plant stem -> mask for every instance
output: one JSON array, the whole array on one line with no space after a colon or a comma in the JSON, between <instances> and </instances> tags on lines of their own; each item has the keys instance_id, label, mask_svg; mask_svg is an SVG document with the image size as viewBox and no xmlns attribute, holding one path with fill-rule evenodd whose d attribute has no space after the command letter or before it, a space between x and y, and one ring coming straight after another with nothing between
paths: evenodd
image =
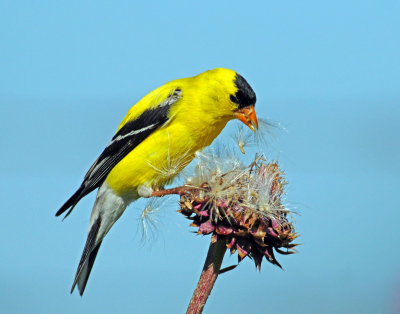
<instances>
[{"instance_id":1,"label":"plant stem","mask_svg":"<svg viewBox=\"0 0 400 314\"><path fill-rule=\"evenodd\" d=\"M160 197L173 194L180 195L184 194L187 190L188 189L184 187L186 186L182 186L178 187L164 190L157 190L152 192L150 196L151 197Z\"/></svg>"},{"instance_id":2,"label":"plant stem","mask_svg":"<svg viewBox=\"0 0 400 314\"><path fill-rule=\"evenodd\" d=\"M226 249L226 245L225 241L218 240L214 243L211 243L210 245L205 263L199 280L190 302L186 314L197 314L202 313L205 304L218 276Z\"/></svg>"}]
</instances>

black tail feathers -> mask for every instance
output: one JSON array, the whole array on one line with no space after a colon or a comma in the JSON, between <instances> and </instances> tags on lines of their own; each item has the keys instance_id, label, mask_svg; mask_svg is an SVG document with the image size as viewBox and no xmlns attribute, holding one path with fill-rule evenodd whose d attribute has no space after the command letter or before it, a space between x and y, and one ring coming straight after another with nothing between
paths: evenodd
<instances>
[{"instance_id":1,"label":"black tail feathers","mask_svg":"<svg viewBox=\"0 0 400 314\"><path fill-rule=\"evenodd\" d=\"M78 286L79 292L81 296L83 295L87 282L99 249L101 245L102 241L96 244L96 240L100 225L101 225L101 219L102 218L98 217L92 226L89 233L80 261L78 266L73 284L71 290L71 294L77 284Z\"/></svg>"}]
</instances>

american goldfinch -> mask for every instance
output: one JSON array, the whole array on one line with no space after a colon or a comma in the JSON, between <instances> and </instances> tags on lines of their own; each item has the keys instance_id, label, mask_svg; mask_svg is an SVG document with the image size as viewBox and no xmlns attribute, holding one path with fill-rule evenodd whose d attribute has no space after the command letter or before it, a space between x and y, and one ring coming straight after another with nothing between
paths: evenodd
<instances>
[{"instance_id":1,"label":"american goldfinch","mask_svg":"<svg viewBox=\"0 0 400 314\"><path fill-rule=\"evenodd\" d=\"M130 109L118 128L111 141L87 172L81 185L78 189L57 212L56 217L66 212L65 219L80 200L89 193L98 188L96 199L91 215L87 239L72 286L71 294L77 284L81 296L84 291L92 268L103 239L114 224L120 217L130 203L147 193L168 183L194 158L196 152L211 144L230 120L237 118L254 131L258 126L257 119L254 109L256 94L244 78L233 70L217 68L192 77L180 79L169 82L149 93Z\"/></svg>"}]
</instances>

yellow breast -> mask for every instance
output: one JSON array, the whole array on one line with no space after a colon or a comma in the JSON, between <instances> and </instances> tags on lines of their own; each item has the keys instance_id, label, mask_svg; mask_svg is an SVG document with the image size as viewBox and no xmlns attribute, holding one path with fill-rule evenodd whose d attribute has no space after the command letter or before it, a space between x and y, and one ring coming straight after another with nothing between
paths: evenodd
<instances>
[{"instance_id":1,"label":"yellow breast","mask_svg":"<svg viewBox=\"0 0 400 314\"><path fill-rule=\"evenodd\" d=\"M223 125L209 129L213 132L202 132L202 130L194 130L189 128L185 125L178 123L160 129L152 134L132 151L112 169L106 180L108 184L117 194L122 196L136 191L141 185L145 185L153 187L157 186L161 186L167 183L187 166L193 159L196 152L209 145L225 126L226 122Z\"/></svg>"}]
</instances>

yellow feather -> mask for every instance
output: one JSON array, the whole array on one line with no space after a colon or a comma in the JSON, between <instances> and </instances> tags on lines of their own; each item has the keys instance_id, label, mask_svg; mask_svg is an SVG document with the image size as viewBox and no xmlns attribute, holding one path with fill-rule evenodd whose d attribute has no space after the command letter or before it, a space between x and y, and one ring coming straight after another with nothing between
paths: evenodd
<instances>
[{"instance_id":1,"label":"yellow feather","mask_svg":"<svg viewBox=\"0 0 400 314\"><path fill-rule=\"evenodd\" d=\"M172 81L156 89L147 95L131 108L119 126L118 130L128 122L138 117L147 109L156 107L178 88L182 91L182 98L172 106L169 115L170 121L153 133L135 148L111 170L106 180L111 189L117 194L121 196L132 193L136 193L138 187L142 185L152 186L161 186L168 182L188 164L194 157L196 152L211 144L225 126L228 121L234 118L234 112L237 107L229 98L231 94L235 94L237 88L234 83L236 72L226 69L214 69L190 78L186 78Z\"/></svg>"}]
</instances>

